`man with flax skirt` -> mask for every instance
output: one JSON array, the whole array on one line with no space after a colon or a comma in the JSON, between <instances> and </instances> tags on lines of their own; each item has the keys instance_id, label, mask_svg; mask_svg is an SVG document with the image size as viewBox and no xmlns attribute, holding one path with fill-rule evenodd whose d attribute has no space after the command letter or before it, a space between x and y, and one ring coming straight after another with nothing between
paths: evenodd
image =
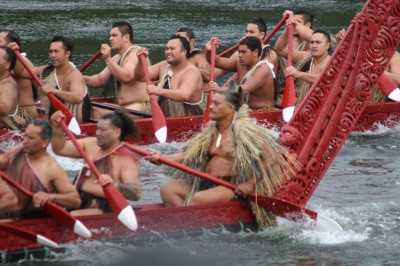
<instances>
[{"instance_id":1,"label":"man with flax skirt","mask_svg":"<svg viewBox=\"0 0 400 266\"><path fill-rule=\"evenodd\" d=\"M160 193L166 207L207 204L217 202L227 202L233 200L236 196L246 199L251 192L271 196L286 178L291 178L299 168L298 162L289 154L288 150L277 142L266 129L259 126L248 116L249 107L242 102L243 95L240 89L236 90L233 80L229 90L218 90L213 97L210 109L210 122L208 127L191 139L184 143L181 152L164 156L169 159L179 162L227 181L234 183L237 187L235 191L177 170L174 175L175 180L162 185ZM275 223L274 217L251 201L251 206L260 226L268 226ZM158 160L160 156L160 152L154 151L146 158L155 164L159 164Z\"/></svg>"}]
</instances>

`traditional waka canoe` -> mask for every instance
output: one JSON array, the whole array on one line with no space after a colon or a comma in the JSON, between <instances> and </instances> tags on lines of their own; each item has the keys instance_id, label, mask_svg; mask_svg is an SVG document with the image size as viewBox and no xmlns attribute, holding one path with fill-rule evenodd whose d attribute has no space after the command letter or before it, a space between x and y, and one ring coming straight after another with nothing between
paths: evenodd
<instances>
[{"instance_id":1,"label":"traditional waka canoe","mask_svg":"<svg viewBox=\"0 0 400 266\"><path fill-rule=\"evenodd\" d=\"M166 208L161 204L151 204L135 205L134 207L139 226L137 231L133 232L122 224L113 213L98 215L76 217L92 231L92 240L115 240L130 239L135 242L158 239L160 235L164 236L177 238L192 235L204 234L208 231L217 231L228 230L234 232L244 231L248 229L253 230L258 230L252 213L245 203L235 201L227 203L219 203L200 206L170 208ZM41 258L52 255L48 248L36 243L31 242L10 233L0 230L0 263L15 261L20 259ZM69 243L78 241L83 239L68 228L59 224L55 219L46 217L34 219L15 221L7 223L23 229L43 235L58 243ZM64 249L62 247L54 249L55 252L60 252Z\"/></svg>"},{"instance_id":2,"label":"traditional waka canoe","mask_svg":"<svg viewBox=\"0 0 400 266\"><path fill-rule=\"evenodd\" d=\"M400 123L400 102L383 102L379 103L368 103L353 129L354 132L375 131L381 127L392 128L397 127ZM167 138L167 142L181 142L189 138L201 130L203 120L203 116L188 116L186 117L172 117L166 118L168 131ZM280 110L267 111L251 112L250 116L257 120L259 124L271 129L278 131L286 124L283 120L281 109ZM147 145L157 143L157 139L155 137L151 118L141 118L135 120L138 125L141 129L142 134L139 139L127 141L142 145ZM81 124L82 136L94 136L96 127L95 123ZM0 132L0 138L2 142L10 140L13 138L18 138L18 134L13 134L8 130L2 129Z\"/></svg>"},{"instance_id":3,"label":"traditional waka canoe","mask_svg":"<svg viewBox=\"0 0 400 266\"><path fill-rule=\"evenodd\" d=\"M281 111L259 112L251 115L268 127L282 128L279 140L283 143L304 167L294 177L284 183L274 194L274 198L291 203L303 210L331 164L352 131L374 130L376 121L388 127L396 126L399 120L399 103L388 103L368 104L376 87L378 80L400 43L400 2L396 0L369 0L352 21L343 39L339 44L324 72L312 87L307 96L287 124L283 124ZM138 239L154 236L153 232L163 233L172 235L199 232L209 229L224 228L238 230L248 227L257 228L252 213L242 202L235 201L227 203L212 204L192 207L164 208L161 204L149 204L135 206L139 227L136 232L131 232L118 222L114 214L108 214L80 217L81 221L92 231L93 239ZM40 218L4 223L41 234L60 243L69 243L78 240L71 230L62 226L52 218ZM7 231L0 231L0 249L2 253L0 257L3 261L13 261L37 252L37 256L42 257L48 254L48 250L39 245L20 238ZM168 125L168 141L180 141L189 137L194 133L200 130L202 117L188 117L186 118L169 118ZM155 142L150 118L137 121L143 130L141 143L146 144ZM89 135L94 134L95 127L91 125L82 125L83 131ZM285 209L286 214L291 210Z\"/></svg>"}]
</instances>

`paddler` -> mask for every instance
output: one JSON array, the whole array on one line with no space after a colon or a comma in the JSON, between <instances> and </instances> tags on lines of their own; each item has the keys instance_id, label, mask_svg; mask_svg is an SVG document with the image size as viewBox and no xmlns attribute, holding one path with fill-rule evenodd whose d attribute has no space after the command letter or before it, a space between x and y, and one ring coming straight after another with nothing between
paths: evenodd
<instances>
[{"instance_id":1,"label":"paddler","mask_svg":"<svg viewBox=\"0 0 400 266\"><path fill-rule=\"evenodd\" d=\"M203 114L204 107L203 96L203 80L199 69L189 62L190 45L187 39L178 35L174 35L169 40L165 48L165 54L166 60L160 62L148 67L148 71L150 76L151 81L157 81L157 86L151 84L146 87L147 92L158 96L158 102L163 112L166 117L173 116L184 116L199 115ZM139 80L145 80L143 65L140 63L135 66L135 77ZM148 54L148 50L143 48L138 52L138 56L143 53Z\"/></svg>"},{"instance_id":2,"label":"paddler","mask_svg":"<svg viewBox=\"0 0 400 266\"><path fill-rule=\"evenodd\" d=\"M100 73L90 76L84 76L86 84L92 88L104 88L105 96L113 96L115 104L128 109L146 112L150 112L151 108L148 95L146 91L146 83L135 78L134 73L134 69L138 62L136 54L140 47L133 44L133 28L128 22L122 21L113 24L110 31L109 38L110 44L101 44L100 50L106 66ZM93 117L98 118L107 113L112 112L107 110L95 107L93 110ZM117 51L116 55L112 56L110 51Z\"/></svg>"},{"instance_id":3,"label":"paddler","mask_svg":"<svg viewBox=\"0 0 400 266\"><path fill-rule=\"evenodd\" d=\"M102 186L110 183L118 189L127 200L138 201L141 197L142 191L139 176L138 158L124 145L125 138L138 136L140 130L136 124L125 113L118 111L103 115L97 122L96 137L90 137L79 139L78 142L87 154L89 159L93 161L101 174L98 182L87 165L84 165L73 183L77 189L82 200L81 209L71 213L74 215L80 215L99 214L105 212L111 212L111 208L106 199L103 191ZM63 130L58 123L61 119L66 119L61 111L52 114L51 121L53 126L54 134L51 142L53 151L57 154L61 156L76 158L82 157L71 140L66 141L64 137Z\"/></svg>"},{"instance_id":4,"label":"paddler","mask_svg":"<svg viewBox=\"0 0 400 266\"><path fill-rule=\"evenodd\" d=\"M52 93L63 102L80 124L81 123L90 122L91 112L91 106L89 94L85 82L81 73L70 61L73 51L74 46L72 42L69 38L62 36L55 36L51 41L49 51L49 55L51 63L50 65L39 66L33 67L33 71L38 75L39 75L44 85L41 89L41 92L45 95ZM31 76L21 63L17 63L14 72L18 77L32 79ZM48 118L54 113L55 109L50 103L47 97L45 98L46 114ZM13 49L19 49L18 45L14 45Z\"/></svg>"},{"instance_id":5,"label":"paddler","mask_svg":"<svg viewBox=\"0 0 400 266\"><path fill-rule=\"evenodd\" d=\"M177 171L174 176L175 180L164 184L161 188L161 197L166 207L206 204L216 202L228 202L238 197L246 199L252 191L265 195L272 195L280 185L297 171L297 162L289 153L287 149L279 144L266 129L259 126L248 116L249 107L242 103L242 92L236 90L234 82L231 82L229 90L218 90L213 97L210 109L210 117L212 121L208 125L208 127L191 139L184 143L181 152L164 156L168 158L238 185L235 191L202 179ZM256 203L250 203L258 221L263 226L274 224L274 218L263 209L258 207ZM158 165L159 152L154 151L146 158ZM292 169L291 164L296 166Z\"/></svg>"},{"instance_id":6,"label":"paddler","mask_svg":"<svg viewBox=\"0 0 400 266\"><path fill-rule=\"evenodd\" d=\"M18 199L18 205L16 209L12 209L7 215L8 218L19 219L44 215L42 208L47 200L69 209L79 208L81 201L79 196L69 179L68 175L62 168L56 160L47 150L49 144L52 137L53 131L49 121L42 119L34 119L28 126L25 131L22 146L13 148L0 155L0 169L5 172L12 178L28 190L35 194L32 199L13 187L14 192Z\"/></svg>"}]
</instances>

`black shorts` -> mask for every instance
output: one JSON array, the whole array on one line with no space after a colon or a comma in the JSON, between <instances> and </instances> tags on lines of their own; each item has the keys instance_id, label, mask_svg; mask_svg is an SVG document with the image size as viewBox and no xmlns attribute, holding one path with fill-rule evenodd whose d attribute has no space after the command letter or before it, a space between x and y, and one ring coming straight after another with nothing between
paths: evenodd
<instances>
[{"instance_id":1,"label":"black shorts","mask_svg":"<svg viewBox=\"0 0 400 266\"><path fill-rule=\"evenodd\" d=\"M199 191L204 190L210 189L220 185L213 182L206 180L202 180L200 184ZM225 181L230 182L234 179L233 178L232 176L227 176L225 177L224 177L219 178Z\"/></svg>"}]
</instances>

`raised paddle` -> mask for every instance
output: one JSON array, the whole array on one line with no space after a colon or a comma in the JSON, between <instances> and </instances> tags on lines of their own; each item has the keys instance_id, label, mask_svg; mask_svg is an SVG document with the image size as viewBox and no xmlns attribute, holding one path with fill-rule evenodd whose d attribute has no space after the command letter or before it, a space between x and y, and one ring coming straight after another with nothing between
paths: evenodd
<instances>
[{"instance_id":1,"label":"raised paddle","mask_svg":"<svg viewBox=\"0 0 400 266\"><path fill-rule=\"evenodd\" d=\"M166 142L167 134L167 129L166 120L164 115L154 95L155 94L150 93L149 96L152 109L152 118L153 128L155 131L155 135L157 139L160 143L164 143ZM143 53L139 55L139 58L142 64L144 74L147 85L151 85L152 84L149 73L146 59L146 55Z\"/></svg>"},{"instance_id":2,"label":"raised paddle","mask_svg":"<svg viewBox=\"0 0 400 266\"><path fill-rule=\"evenodd\" d=\"M114 187L110 182L102 186L105 196L111 208L121 222L130 229L134 231L136 230L138 226L136 217L134 212L132 206L130 206L126 199L121 193L121 192ZM91 170L98 180L100 176L100 172L77 141L73 134L69 130L63 119L58 122L62 128L69 138L73 143L77 150L81 155L89 166Z\"/></svg>"},{"instance_id":3,"label":"raised paddle","mask_svg":"<svg viewBox=\"0 0 400 266\"><path fill-rule=\"evenodd\" d=\"M48 213L60 223L69 228L73 230L73 232L85 238L91 238L92 235L88 228L80 221L59 206L51 202L47 201L43 206L47 213ZM24 187L6 174L4 172L0 171L1 176L9 185L14 187L20 191L27 196L33 198L33 193Z\"/></svg>"},{"instance_id":4,"label":"raised paddle","mask_svg":"<svg viewBox=\"0 0 400 266\"><path fill-rule=\"evenodd\" d=\"M39 234L36 234L29 231L9 224L1 223L0 224L0 230L2 230L13 234L28 240L34 242L54 248L55 248L59 247L57 243Z\"/></svg>"},{"instance_id":5,"label":"raised paddle","mask_svg":"<svg viewBox=\"0 0 400 266\"><path fill-rule=\"evenodd\" d=\"M291 75L286 77L286 81L285 86L282 103L282 108L283 118L285 122L289 121L293 115L295 107L296 101L295 89L293 75L292 77ZM290 67L292 66L293 38L294 25L293 22L289 22L287 26L288 42L287 66Z\"/></svg>"},{"instance_id":6,"label":"raised paddle","mask_svg":"<svg viewBox=\"0 0 400 266\"><path fill-rule=\"evenodd\" d=\"M216 59L216 46L212 40L211 45L211 49L210 68L210 76L209 80L214 82L215 61ZM209 115L212 98L214 94L214 91L209 89L207 102L206 109L204 114L203 123L203 128L205 128L210 120Z\"/></svg>"},{"instance_id":7,"label":"raised paddle","mask_svg":"<svg viewBox=\"0 0 400 266\"><path fill-rule=\"evenodd\" d=\"M263 44L267 44L270 40L281 27L285 22L289 16L289 15L284 16L281 20L270 33L267 37L263 39ZM239 42L237 43L231 47L224 51L219 54L217 55L221 57L222 57L230 53L239 47Z\"/></svg>"},{"instance_id":8,"label":"raised paddle","mask_svg":"<svg viewBox=\"0 0 400 266\"><path fill-rule=\"evenodd\" d=\"M278 198L257 194L253 192L249 196L249 198L267 211L284 218L296 221L303 221L306 216L316 221L315 225L319 229L329 231L340 231L342 230L341 226L331 219L310 209L303 208L300 206ZM194 169L161 156L159 158L159 162L175 168L185 172L199 177L234 190L236 189L236 185L206 173ZM129 144L125 145L133 151L144 156L150 155L150 152L142 149L137 146Z\"/></svg>"},{"instance_id":9,"label":"raised paddle","mask_svg":"<svg viewBox=\"0 0 400 266\"><path fill-rule=\"evenodd\" d=\"M78 135L81 133L80 127L76 119L71 113L67 107L56 97L51 93L48 93L47 96L54 107L55 109L60 110L65 114L66 118L66 123L68 124L68 128L73 132ZM32 68L24 59L21 55L18 50L14 50L16 56L21 63L29 73L38 86L42 88L44 85L37 75L34 72Z\"/></svg>"},{"instance_id":10,"label":"raised paddle","mask_svg":"<svg viewBox=\"0 0 400 266\"><path fill-rule=\"evenodd\" d=\"M85 63L79 68L79 71L82 72L91 64L101 55L101 50L97 51L99 52L95 52L97 53L95 54Z\"/></svg>"},{"instance_id":11,"label":"raised paddle","mask_svg":"<svg viewBox=\"0 0 400 266\"><path fill-rule=\"evenodd\" d=\"M400 101L400 91L396 83L387 76L388 75L382 74L379 80L378 81L378 85L381 91L392 100L396 101Z\"/></svg>"},{"instance_id":12,"label":"raised paddle","mask_svg":"<svg viewBox=\"0 0 400 266\"><path fill-rule=\"evenodd\" d=\"M268 43L271 39L282 26L286 21L289 17L289 15L287 15L283 17L280 21L274 28L266 38L264 38L263 43L264 45Z\"/></svg>"}]
</instances>

